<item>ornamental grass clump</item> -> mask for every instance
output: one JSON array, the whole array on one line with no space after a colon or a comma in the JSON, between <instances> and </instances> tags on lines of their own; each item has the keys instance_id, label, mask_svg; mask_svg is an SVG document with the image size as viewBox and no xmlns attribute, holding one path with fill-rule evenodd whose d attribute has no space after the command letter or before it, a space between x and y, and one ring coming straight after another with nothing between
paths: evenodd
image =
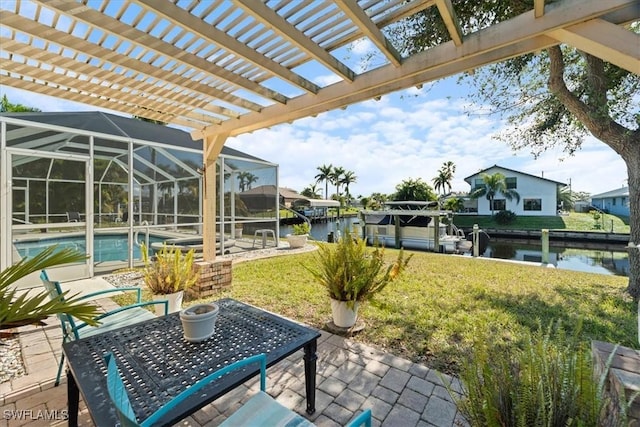
<instances>
[{"instance_id":1,"label":"ornamental grass clump","mask_svg":"<svg viewBox=\"0 0 640 427\"><path fill-rule=\"evenodd\" d=\"M330 297L336 300L347 302L348 308L353 308L355 303L370 299L398 277L406 267L412 256L405 257L404 252L400 250L396 259L390 265L385 261L384 248L380 247L370 249L366 246L366 241L346 231L345 235L336 244L318 243L319 249L315 257L317 264L316 268L305 267L321 285L325 287Z\"/></svg>"},{"instance_id":2,"label":"ornamental grass clump","mask_svg":"<svg viewBox=\"0 0 640 427\"><path fill-rule=\"evenodd\" d=\"M188 251L184 256L179 248L171 246L163 245L162 249L156 253L153 261L149 258L146 246L143 244L141 247L142 257L145 267L143 271L144 282L154 295L165 295L183 291L197 282L199 275L193 267L195 256L195 252L193 249Z\"/></svg>"},{"instance_id":3,"label":"ornamental grass clump","mask_svg":"<svg viewBox=\"0 0 640 427\"><path fill-rule=\"evenodd\" d=\"M299 224L294 224L292 227L293 235L308 235L310 231L311 228L309 223L305 221Z\"/></svg>"},{"instance_id":4,"label":"ornamental grass clump","mask_svg":"<svg viewBox=\"0 0 640 427\"><path fill-rule=\"evenodd\" d=\"M452 393L459 409L472 426L533 426L557 427L570 425L581 426L591 426L600 425L604 407L603 400L594 372L590 354L584 343L578 340L578 331L571 337L567 337L563 329L559 326L545 330L539 325L537 332L525 334L521 348L495 344L487 333L478 337L473 348L472 357L462 364L460 378L465 386L461 399Z\"/></svg>"}]
</instances>

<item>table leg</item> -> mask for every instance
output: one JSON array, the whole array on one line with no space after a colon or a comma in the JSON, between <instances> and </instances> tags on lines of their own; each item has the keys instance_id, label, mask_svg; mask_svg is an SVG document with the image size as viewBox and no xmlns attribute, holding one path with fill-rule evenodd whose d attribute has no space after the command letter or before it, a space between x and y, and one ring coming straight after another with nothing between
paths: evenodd
<instances>
[{"instance_id":1,"label":"table leg","mask_svg":"<svg viewBox=\"0 0 640 427\"><path fill-rule=\"evenodd\" d=\"M317 357L316 353L317 347L317 339L315 339L304 346L304 353L305 381L307 404L306 412L312 415L315 411L316 381L316 365Z\"/></svg>"},{"instance_id":2,"label":"table leg","mask_svg":"<svg viewBox=\"0 0 640 427\"><path fill-rule=\"evenodd\" d=\"M79 390L76 382L70 370L67 370L67 384L68 406L68 423L69 427L78 427L79 400Z\"/></svg>"}]
</instances>

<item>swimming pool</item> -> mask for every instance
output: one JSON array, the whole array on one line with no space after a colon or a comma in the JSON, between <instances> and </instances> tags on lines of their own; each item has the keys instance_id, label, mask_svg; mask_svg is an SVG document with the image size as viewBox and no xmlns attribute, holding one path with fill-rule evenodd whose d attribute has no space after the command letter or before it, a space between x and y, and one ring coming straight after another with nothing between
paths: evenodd
<instances>
[{"instance_id":1,"label":"swimming pool","mask_svg":"<svg viewBox=\"0 0 640 427\"><path fill-rule=\"evenodd\" d=\"M109 261L128 261L128 257L129 249L126 234L103 234L94 236L94 263ZM85 236L65 236L60 237L29 241L20 241L13 243L21 256L33 257L44 249L57 244L60 249L68 248L72 248L84 253L86 253L86 241ZM141 259L140 247L133 245L134 259ZM162 242L165 238L149 236L149 243Z\"/></svg>"}]
</instances>

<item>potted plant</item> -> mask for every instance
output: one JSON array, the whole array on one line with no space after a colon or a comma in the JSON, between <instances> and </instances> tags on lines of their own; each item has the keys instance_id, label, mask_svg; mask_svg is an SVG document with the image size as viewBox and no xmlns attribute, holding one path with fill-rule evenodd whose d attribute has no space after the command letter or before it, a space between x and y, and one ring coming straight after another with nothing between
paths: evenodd
<instances>
[{"instance_id":1,"label":"potted plant","mask_svg":"<svg viewBox=\"0 0 640 427\"><path fill-rule=\"evenodd\" d=\"M198 279L198 272L193 268L195 253L193 249L183 255L180 248L164 245L160 251L156 252L153 260L150 260L146 246L141 244L142 259L145 265L143 272L144 282L153 294L154 300L168 300L168 312L171 313L180 311L184 292L184 290L196 283ZM159 311L157 305L156 310L158 315L164 315L164 307Z\"/></svg>"},{"instance_id":2,"label":"potted plant","mask_svg":"<svg viewBox=\"0 0 640 427\"><path fill-rule=\"evenodd\" d=\"M310 225L307 221L301 222L303 223L293 225L293 234L287 235L287 239L289 243L290 248L300 248L305 246L307 241L308 235L310 231Z\"/></svg>"},{"instance_id":3,"label":"potted plant","mask_svg":"<svg viewBox=\"0 0 640 427\"><path fill-rule=\"evenodd\" d=\"M219 311L219 306L214 303L204 303L192 306L180 312L180 317L183 328L183 333L186 340L190 342L200 342L206 340L214 334L215 330L215 324Z\"/></svg>"},{"instance_id":4,"label":"potted plant","mask_svg":"<svg viewBox=\"0 0 640 427\"><path fill-rule=\"evenodd\" d=\"M368 300L381 291L401 273L405 268L412 256L405 257L403 251L399 251L396 260L389 264L385 261L384 248L378 246L371 248L366 247L366 241L347 231L344 236L335 244L319 243L319 249L315 257L317 264L317 268L307 268L318 282L326 289L331 300L332 313L334 325L341 328L350 328L355 325L359 303Z\"/></svg>"}]
</instances>

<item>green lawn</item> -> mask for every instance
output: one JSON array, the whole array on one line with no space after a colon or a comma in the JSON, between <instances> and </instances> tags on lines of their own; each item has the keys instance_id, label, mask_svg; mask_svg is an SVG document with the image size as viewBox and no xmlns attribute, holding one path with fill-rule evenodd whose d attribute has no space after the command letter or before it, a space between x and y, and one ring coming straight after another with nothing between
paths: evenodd
<instances>
[{"instance_id":1,"label":"green lawn","mask_svg":"<svg viewBox=\"0 0 640 427\"><path fill-rule=\"evenodd\" d=\"M511 224L505 225L497 224L491 216L457 215L454 218L454 224L459 227L470 228L475 224L479 224L479 228L537 230L544 229L611 232L612 228L614 233L630 233L629 218L605 214L597 222L590 213L578 213L572 212L565 216L545 216L541 217L521 216L517 216Z\"/></svg>"},{"instance_id":2,"label":"green lawn","mask_svg":"<svg viewBox=\"0 0 640 427\"><path fill-rule=\"evenodd\" d=\"M579 320L583 319L582 338L588 340L596 339L636 347L637 341L635 306L625 294L627 278L544 268L486 260L419 252L414 255L405 274L381 293L375 301L362 307L360 313L366 324L365 330L353 338L358 341L376 345L390 352L447 372L455 373L460 361L469 351L472 340L479 330L487 328L491 333L507 342L517 342L522 331L536 328L539 320L544 326L559 320L570 332ZM314 263L314 254L301 254L252 261L233 265L233 287L216 297L233 297L319 328L330 318L329 300L322 288L316 284L304 266ZM392 256L394 251L389 249L386 256Z\"/></svg>"}]
</instances>

